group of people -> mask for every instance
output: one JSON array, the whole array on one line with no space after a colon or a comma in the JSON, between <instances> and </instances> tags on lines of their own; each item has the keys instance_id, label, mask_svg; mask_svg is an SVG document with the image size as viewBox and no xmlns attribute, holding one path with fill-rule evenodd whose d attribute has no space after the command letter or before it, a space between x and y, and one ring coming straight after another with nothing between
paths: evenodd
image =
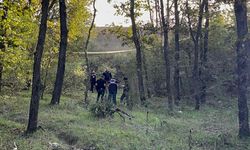
<instances>
[{"instance_id":1,"label":"group of people","mask_svg":"<svg viewBox=\"0 0 250 150\"><path fill-rule=\"evenodd\" d=\"M116 79L112 78L112 76L111 72L106 69L102 74L98 80L97 81L97 76L95 72L93 70L90 77L90 82L91 86L90 89L92 93L94 92L94 88L96 88L97 94L97 98L96 102L98 102L100 98L102 103L103 99L104 99L104 95L108 95L108 100L114 104L115 106L117 103L116 98L118 87L118 82ZM120 99L120 103L124 104L127 102L128 98L129 85L128 84L128 78L126 77L123 78L124 81L123 92Z\"/></svg>"}]
</instances>

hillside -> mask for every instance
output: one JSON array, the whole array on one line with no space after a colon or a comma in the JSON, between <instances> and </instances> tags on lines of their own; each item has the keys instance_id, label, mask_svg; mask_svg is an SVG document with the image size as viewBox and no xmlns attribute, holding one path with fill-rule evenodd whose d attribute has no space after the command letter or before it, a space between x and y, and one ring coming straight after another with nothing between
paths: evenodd
<instances>
[{"instance_id":1,"label":"hillside","mask_svg":"<svg viewBox=\"0 0 250 150\"><path fill-rule=\"evenodd\" d=\"M123 41L121 39L117 38L117 34L116 36L115 34L110 32L111 27L96 27L94 33L95 31L95 35L94 37L91 41L91 43L90 47L91 47L89 51L110 51L125 50L132 49L129 46L125 45L123 45ZM127 30L125 27L124 30Z\"/></svg>"}]
</instances>

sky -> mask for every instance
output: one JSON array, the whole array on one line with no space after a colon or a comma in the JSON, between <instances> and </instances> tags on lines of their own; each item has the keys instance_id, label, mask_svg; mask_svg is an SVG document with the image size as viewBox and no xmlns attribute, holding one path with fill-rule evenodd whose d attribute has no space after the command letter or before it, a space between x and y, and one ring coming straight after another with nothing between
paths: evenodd
<instances>
[{"instance_id":1,"label":"sky","mask_svg":"<svg viewBox=\"0 0 250 150\"><path fill-rule=\"evenodd\" d=\"M130 24L130 18L124 18L126 17L120 16L116 16L115 13L115 9L113 8L113 4L118 3L119 5L119 2L123 2L126 0L112 0L112 2L111 4L106 1L108 0L96 0L96 7L97 11L96 18L95 22L97 26L101 26L112 25L110 24L115 23L117 25L129 26ZM144 20L148 20L146 19L149 18L146 14L142 16L143 21ZM127 19L127 21L125 20Z\"/></svg>"}]
</instances>

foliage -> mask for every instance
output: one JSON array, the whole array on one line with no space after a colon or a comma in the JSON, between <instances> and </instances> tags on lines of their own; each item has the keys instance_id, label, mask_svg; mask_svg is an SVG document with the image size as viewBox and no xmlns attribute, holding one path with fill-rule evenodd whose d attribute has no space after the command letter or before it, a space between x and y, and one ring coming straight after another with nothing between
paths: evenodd
<instances>
[{"instance_id":1,"label":"foliage","mask_svg":"<svg viewBox=\"0 0 250 150\"><path fill-rule=\"evenodd\" d=\"M1 62L4 66L3 75L3 82L5 86L9 89L15 90L19 90L25 87L27 82L31 80L33 55L36 43L37 36L38 32L38 26L40 18L40 4L36 1L32 2L30 6L27 2L23 0L18 2L12 2L4 1L4 3L0 3L1 7L7 7L7 19L0 18L0 19L4 19L0 23L1 29L1 33L5 32L5 35L1 34L0 42L5 44L5 50L1 49L0 54ZM59 22L58 3L54 3L51 8L49 14L48 27L45 46L45 53L42 60L42 81L45 82L49 79L54 79L52 70L50 70L56 66L56 57L58 53L59 41L60 36L59 29ZM79 37L83 37L87 25L89 14L87 6L89 5L89 0L76 0L74 1L69 1L68 6L69 41L72 43ZM0 12L1 16L4 15L4 9L1 9ZM52 84L53 81L49 81L45 84Z\"/></svg>"},{"instance_id":2,"label":"foliage","mask_svg":"<svg viewBox=\"0 0 250 150\"><path fill-rule=\"evenodd\" d=\"M6 18L1 17L0 25L1 27L1 43L5 44L5 49L1 49L0 54L1 62L4 68L3 72L3 76L4 84L5 85L12 88L19 89L24 85L27 79L29 79L31 74L31 58L33 55L33 50L35 43L35 39L37 31L37 23L36 19L34 15L35 11L35 7L28 7L27 1L14 2L4 1L3 6L7 10L1 9L1 16L4 15L4 10L6 14ZM17 86L21 84L22 86Z\"/></svg>"},{"instance_id":3,"label":"foliage","mask_svg":"<svg viewBox=\"0 0 250 150\"><path fill-rule=\"evenodd\" d=\"M113 112L114 108L112 104L108 102L104 102L100 103L96 103L91 105L90 107L90 111L93 116L99 118L105 118L111 116L113 116Z\"/></svg>"},{"instance_id":4,"label":"foliage","mask_svg":"<svg viewBox=\"0 0 250 150\"><path fill-rule=\"evenodd\" d=\"M68 25L69 31L69 41L73 41L78 39L76 38L82 37L86 34L83 33L87 33L87 27L90 23L90 17L91 15L87 7L90 3L90 0L70 0L68 6L68 17L69 21Z\"/></svg>"}]
</instances>

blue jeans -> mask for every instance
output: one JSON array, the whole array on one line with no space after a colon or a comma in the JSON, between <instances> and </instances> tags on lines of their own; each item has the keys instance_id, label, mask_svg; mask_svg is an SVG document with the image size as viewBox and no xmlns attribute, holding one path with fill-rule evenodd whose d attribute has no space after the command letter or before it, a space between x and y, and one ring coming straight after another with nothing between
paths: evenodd
<instances>
[{"instance_id":1,"label":"blue jeans","mask_svg":"<svg viewBox=\"0 0 250 150\"><path fill-rule=\"evenodd\" d=\"M116 106L116 93L109 93L109 98L108 96L109 101L114 103Z\"/></svg>"}]
</instances>

